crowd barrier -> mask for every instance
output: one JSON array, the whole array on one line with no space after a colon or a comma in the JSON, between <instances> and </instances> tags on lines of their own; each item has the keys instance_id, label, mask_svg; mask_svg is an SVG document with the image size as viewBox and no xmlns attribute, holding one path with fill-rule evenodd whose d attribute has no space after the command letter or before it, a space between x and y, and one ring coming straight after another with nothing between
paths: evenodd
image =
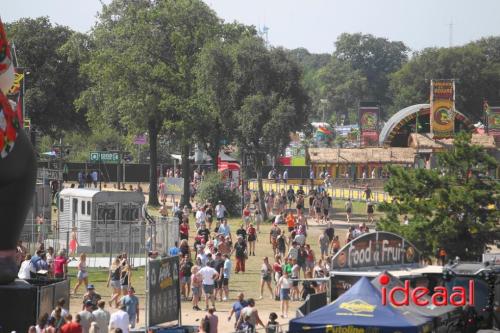
<instances>
[{"instance_id":1,"label":"crowd barrier","mask_svg":"<svg viewBox=\"0 0 500 333\"><path fill-rule=\"evenodd\" d=\"M330 186L326 187L323 184L322 188L335 200L346 200L349 198L353 201L366 201L365 188L339 188ZM296 193L301 186L307 196L312 187L309 185L300 185L282 182L278 183L271 181L263 180L263 188L264 192L268 192L272 190L276 193L283 191L281 190L287 191L291 185ZM372 190L372 194L371 200L379 203L384 202L389 202L393 199L385 192L376 190ZM258 191L258 185L257 180L248 180L248 187L250 191ZM316 189L320 186L312 186Z\"/></svg>"}]
</instances>

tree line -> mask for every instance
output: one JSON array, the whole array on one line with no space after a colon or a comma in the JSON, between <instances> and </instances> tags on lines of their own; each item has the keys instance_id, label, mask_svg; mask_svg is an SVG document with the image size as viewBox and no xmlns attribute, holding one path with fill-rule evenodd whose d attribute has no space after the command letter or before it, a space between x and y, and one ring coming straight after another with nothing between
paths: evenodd
<instances>
[{"instance_id":1,"label":"tree line","mask_svg":"<svg viewBox=\"0 0 500 333\"><path fill-rule=\"evenodd\" d=\"M62 137L73 147L69 159L86 161L89 150L116 149L132 151L136 159L140 157L133 143L134 135L148 133L148 142L141 156L142 160L149 159L152 175L156 175L156 162L169 158L167 152L181 152L184 174L190 174L189 156L195 143L203 147L217 164L217 153L222 145L233 144L237 146L239 155L258 172L269 156L277 156L289 142L289 131L309 131L308 122L324 118L331 123L356 123L358 103L362 101L377 101L381 106L384 119L403 107L428 100L430 78L453 78L457 80L457 108L475 121L482 118L482 99L496 100L500 94L500 37L490 37L454 48L430 48L412 53L404 43L361 33L343 34L337 38L333 54L311 54L305 49L289 50L267 46L253 27L234 22L224 22L200 0L127 1L115 0L101 9L95 25L89 33L78 33L66 27L53 24L45 17L33 19L26 18L6 24L7 36L15 43L18 62L30 72L26 80L26 111L34 126L43 135L38 150L50 149L51 142ZM156 188L156 177L152 176L150 187ZM158 204L153 192L149 202Z\"/></svg>"}]
</instances>

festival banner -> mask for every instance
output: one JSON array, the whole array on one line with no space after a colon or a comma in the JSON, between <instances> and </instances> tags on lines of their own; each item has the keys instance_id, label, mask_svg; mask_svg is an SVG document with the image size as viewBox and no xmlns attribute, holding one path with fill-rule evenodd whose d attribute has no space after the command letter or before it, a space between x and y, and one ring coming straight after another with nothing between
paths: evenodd
<instances>
[{"instance_id":1,"label":"festival banner","mask_svg":"<svg viewBox=\"0 0 500 333\"><path fill-rule=\"evenodd\" d=\"M455 84L453 80L431 80L431 94L430 99L431 105L430 112L430 118L431 132L435 138L447 138L452 137L454 133L455 107Z\"/></svg>"},{"instance_id":2,"label":"festival banner","mask_svg":"<svg viewBox=\"0 0 500 333\"><path fill-rule=\"evenodd\" d=\"M484 105L485 111L487 119L487 125L488 133L489 133L495 136L500 136L500 106L489 106L488 102L486 101L485 100Z\"/></svg>"},{"instance_id":3,"label":"festival banner","mask_svg":"<svg viewBox=\"0 0 500 333\"><path fill-rule=\"evenodd\" d=\"M377 146L379 137L378 129L379 115L379 106L359 106L359 124L361 140L361 146Z\"/></svg>"},{"instance_id":4,"label":"festival banner","mask_svg":"<svg viewBox=\"0 0 500 333\"><path fill-rule=\"evenodd\" d=\"M332 270L352 270L361 269L365 270L372 267L397 267L418 265L420 258L420 252L408 241L400 236L389 232L372 232L363 234L340 249L332 258Z\"/></svg>"}]
</instances>

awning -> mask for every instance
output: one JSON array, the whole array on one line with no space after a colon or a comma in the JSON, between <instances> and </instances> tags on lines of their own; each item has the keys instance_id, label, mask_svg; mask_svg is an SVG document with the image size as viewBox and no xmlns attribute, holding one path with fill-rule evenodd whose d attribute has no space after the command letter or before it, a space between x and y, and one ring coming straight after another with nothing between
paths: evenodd
<instances>
[{"instance_id":1,"label":"awning","mask_svg":"<svg viewBox=\"0 0 500 333\"><path fill-rule=\"evenodd\" d=\"M238 171L240 170L240 165L237 163L229 162L225 162L223 161L218 163L218 171L220 172L225 170Z\"/></svg>"}]
</instances>

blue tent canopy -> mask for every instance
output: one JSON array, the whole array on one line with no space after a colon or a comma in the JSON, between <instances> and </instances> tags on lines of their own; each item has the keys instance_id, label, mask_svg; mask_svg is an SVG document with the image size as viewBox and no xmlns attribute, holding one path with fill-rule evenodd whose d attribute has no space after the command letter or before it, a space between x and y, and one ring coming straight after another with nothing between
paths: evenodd
<instances>
[{"instance_id":1,"label":"blue tent canopy","mask_svg":"<svg viewBox=\"0 0 500 333\"><path fill-rule=\"evenodd\" d=\"M331 304L312 312L306 316L291 320L289 324L289 333L307 332L316 333L322 332L331 333L414 333L430 332L432 328L431 319L423 317L417 314L402 310L396 309L389 305L383 305L380 292L372 284L366 277L363 277L347 291Z\"/></svg>"}]
</instances>

